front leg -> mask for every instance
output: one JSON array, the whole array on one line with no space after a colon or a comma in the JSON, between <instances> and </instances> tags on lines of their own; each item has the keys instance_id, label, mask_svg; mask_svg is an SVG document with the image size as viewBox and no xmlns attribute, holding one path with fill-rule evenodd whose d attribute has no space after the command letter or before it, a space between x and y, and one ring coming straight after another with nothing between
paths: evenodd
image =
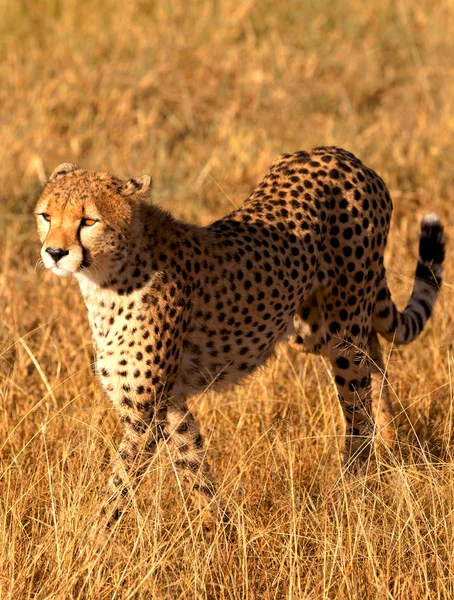
<instances>
[{"instance_id":1,"label":"front leg","mask_svg":"<svg viewBox=\"0 0 454 600\"><path fill-rule=\"evenodd\" d=\"M229 523L229 514L222 501L217 497L216 488L206 456L206 451L199 426L188 408L184 398L174 398L168 408L166 422L164 430L177 467L196 493L202 505L208 509L214 522Z\"/></svg>"},{"instance_id":2,"label":"front leg","mask_svg":"<svg viewBox=\"0 0 454 600\"><path fill-rule=\"evenodd\" d=\"M104 511L106 527L110 528L120 517L129 501L129 489L139 482L160 440L165 435L164 430L169 402L172 396L172 389L177 376L181 357L184 332L187 326L190 307L176 295L174 284L170 283L156 291L156 295L141 293L140 300L126 299L117 310L122 319L109 318L110 328L104 327L94 328L98 334L97 347L101 350L98 359L98 368L103 384L113 403L120 412L125 431L120 447L120 460L110 480L110 489Z\"/></svg>"},{"instance_id":3,"label":"front leg","mask_svg":"<svg viewBox=\"0 0 454 600\"><path fill-rule=\"evenodd\" d=\"M107 499L102 509L103 525L106 529L111 529L120 518L130 502L132 490L138 486L148 466L156 451L159 440L162 439L162 429L161 425L153 426L145 426L143 431L137 431L137 423L128 418L125 422L125 433L119 446L117 459L109 482Z\"/></svg>"},{"instance_id":4,"label":"front leg","mask_svg":"<svg viewBox=\"0 0 454 600\"><path fill-rule=\"evenodd\" d=\"M118 458L109 481L108 497L102 510L105 529L111 529L126 510L131 498L131 491L138 486L147 468L157 449L158 444L162 439L167 442L176 467L182 473L184 480L190 484L204 507L208 508L214 522L229 523L229 515L221 500L216 497L216 489L206 457L206 452L199 426L188 409L184 399L176 397L168 399L165 403L161 401L159 410L148 425L142 420L123 413L122 420L125 426L125 433L119 447Z\"/></svg>"}]
</instances>

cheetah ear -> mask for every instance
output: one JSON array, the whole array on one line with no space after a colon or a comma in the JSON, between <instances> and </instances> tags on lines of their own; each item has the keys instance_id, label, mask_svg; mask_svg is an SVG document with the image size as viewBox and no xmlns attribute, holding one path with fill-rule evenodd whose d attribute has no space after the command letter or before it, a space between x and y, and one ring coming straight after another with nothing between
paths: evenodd
<instances>
[{"instance_id":1,"label":"cheetah ear","mask_svg":"<svg viewBox=\"0 0 454 600\"><path fill-rule=\"evenodd\" d=\"M144 197L150 192L152 184L152 178L146 174L139 177L132 179L128 180L125 184L123 191L124 195L131 196Z\"/></svg>"},{"instance_id":2,"label":"cheetah ear","mask_svg":"<svg viewBox=\"0 0 454 600\"><path fill-rule=\"evenodd\" d=\"M53 182L63 177L68 173L80 169L80 167L73 163L63 163L58 166L52 173L48 181Z\"/></svg>"}]
</instances>

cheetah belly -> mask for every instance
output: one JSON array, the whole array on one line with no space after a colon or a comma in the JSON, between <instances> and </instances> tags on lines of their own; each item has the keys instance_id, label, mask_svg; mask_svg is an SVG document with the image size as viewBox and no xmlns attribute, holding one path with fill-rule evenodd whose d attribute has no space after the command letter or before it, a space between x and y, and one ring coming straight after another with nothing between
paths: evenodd
<instances>
[{"instance_id":1,"label":"cheetah belly","mask_svg":"<svg viewBox=\"0 0 454 600\"><path fill-rule=\"evenodd\" d=\"M233 330L228 334L215 338L209 338L199 327L189 331L185 339L178 376L174 388L174 393L182 395L200 393L208 389L217 390L229 385L233 385L263 365L274 353L277 343L288 338L293 333L293 318L289 316L286 326L278 330L273 329L272 324L262 332Z\"/></svg>"}]
</instances>

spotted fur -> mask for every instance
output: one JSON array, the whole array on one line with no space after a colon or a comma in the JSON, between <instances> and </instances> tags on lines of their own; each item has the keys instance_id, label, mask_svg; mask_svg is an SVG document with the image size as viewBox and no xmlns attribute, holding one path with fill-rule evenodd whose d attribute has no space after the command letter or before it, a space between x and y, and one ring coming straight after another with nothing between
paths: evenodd
<instances>
[{"instance_id":1,"label":"spotted fur","mask_svg":"<svg viewBox=\"0 0 454 600\"><path fill-rule=\"evenodd\" d=\"M298 348L328 355L346 422L346 462L360 461L369 456L375 431L370 388L386 390L378 334L397 343L408 343L419 335L430 316L441 284L444 243L442 224L434 214L424 218L421 225L420 252L413 293L406 309L400 313L390 297L383 260L392 211L391 197L381 178L348 152L331 146L281 156L242 207L204 228L187 224L145 201L152 181L146 176L125 182L106 173L95 173L68 163L57 168L37 203L36 212L44 265L60 275L73 274L79 282L87 307L97 353L97 368L104 388L119 411L125 431L119 454L132 479L140 478L159 441L165 439L175 455L176 464L188 476L197 492L218 512L224 510L216 496L199 428L187 407L187 398L208 389L236 383L264 364L274 352L278 342L287 340ZM127 502L128 488L121 465L111 478L111 496L106 518L108 527L119 518ZM392 421L392 408L385 392L378 423Z\"/></svg>"}]
</instances>

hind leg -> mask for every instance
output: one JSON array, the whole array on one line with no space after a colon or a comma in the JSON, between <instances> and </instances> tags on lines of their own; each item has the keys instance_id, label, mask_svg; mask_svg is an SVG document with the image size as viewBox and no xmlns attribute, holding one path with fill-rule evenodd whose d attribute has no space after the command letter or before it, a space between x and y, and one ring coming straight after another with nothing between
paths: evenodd
<instances>
[{"instance_id":1,"label":"hind leg","mask_svg":"<svg viewBox=\"0 0 454 600\"><path fill-rule=\"evenodd\" d=\"M295 330L292 342L294 346L315 352L320 345L324 346L332 367L339 398L346 424L345 464L349 465L362 462L369 457L372 449L375 429L372 406L371 372L372 368L370 357L371 335L370 315L367 310L368 302L366 297L355 304L349 301L348 310L334 304L332 290L318 290L317 294L311 295L295 314ZM378 363L382 365L378 342L375 335L374 342Z\"/></svg>"},{"instance_id":2,"label":"hind leg","mask_svg":"<svg viewBox=\"0 0 454 600\"><path fill-rule=\"evenodd\" d=\"M375 418L380 439L391 449L396 437L396 432L394 424L395 417L389 394L389 389L387 377L379 340L376 331L372 330L370 346L371 370L372 400L372 407Z\"/></svg>"},{"instance_id":3,"label":"hind leg","mask_svg":"<svg viewBox=\"0 0 454 600\"><path fill-rule=\"evenodd\" d=\"M370 355L363 360L370 359L372 405L372 410L380 437L389 448L395 440L396 434L393 424L395 417L390 399L388 382L379 340L376 332L372 329L369 347ZM318 302L317 295L313 294L297 311L294 322L294 334L290 342L295 348L311 353L319 353L326 348L326 335L324 318Z\"/></svg>"},{"instance_id":4,"label":"hind leg","mask_svg":"<svg viewBox=\"0 0 454 600\"><path fill-rule=\"evenodd\" d=\"M363 463L370 455L372 451L375 427L372 409L371 382L371 367L368 359L370 334L367 325L353 321L347 322L341 327L341 320L338 315L329 314L330 338L327 343L327 353L332 366L339 399L346 423L346 440L344 456L344 463L348 466Z\"/></svg>"}]
</instances>

